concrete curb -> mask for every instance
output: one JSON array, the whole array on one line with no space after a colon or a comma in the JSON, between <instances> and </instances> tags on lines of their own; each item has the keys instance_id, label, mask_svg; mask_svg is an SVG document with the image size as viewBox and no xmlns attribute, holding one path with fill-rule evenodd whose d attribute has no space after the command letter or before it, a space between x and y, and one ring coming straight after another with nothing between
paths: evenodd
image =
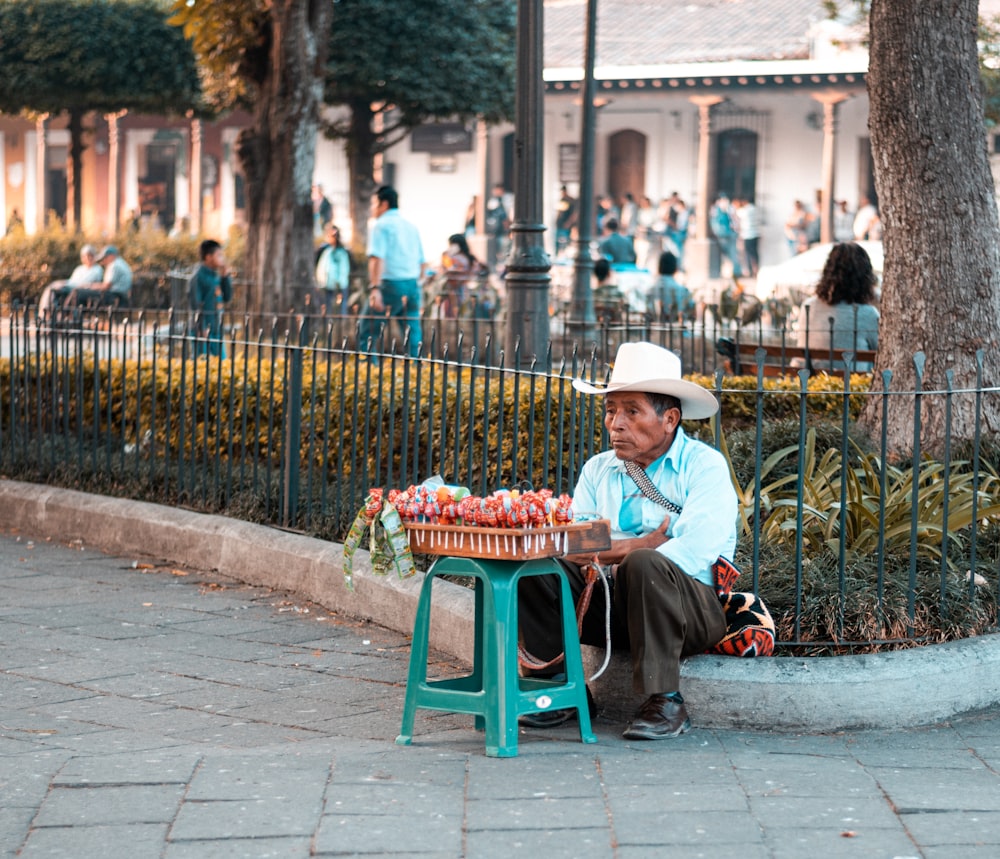
<instances>
[{"instance_id":1,"label":"concrete curb","mask_svg":"<svg viewBox=\"0 0 1000 859\"><path fill-rule=\"evenodd\" d=\"M687 659L682 667L682 687L692 718L702 726L821 732L857 728L902 728L929 724L1000 703L1000 634L892 653L848 657L740 659L706 655ZM149 503L100 496L13 481L0 481L0 528L67 542L77 540L112 553L158 557L193 569L212 570L250 584L293 591L337 613L369 620L402 633L411 631L420 580L373 576L366 552L359 552L355 560L355 591L344 587L342 546L224 517L197 513ZM473 608L472 591L440 580L436 583L430 645L465 662L471 661ZM606 672L591 685L606 716L627 719L639 699L632 690L627 659L615 655ZM589 676L603 660L604 653L585 647Z\"/></svg>"}]
</instances>

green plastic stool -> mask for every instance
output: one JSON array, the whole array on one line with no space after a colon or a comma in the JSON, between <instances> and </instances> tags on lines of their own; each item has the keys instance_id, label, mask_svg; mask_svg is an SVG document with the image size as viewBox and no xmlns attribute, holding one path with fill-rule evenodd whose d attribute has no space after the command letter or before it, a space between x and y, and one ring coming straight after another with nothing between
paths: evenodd
<instances>
[{"instance_id":1,"label":"green plastic stool","mask_svg":"<svg viewBox=\"0 0 1000 859\"><path fill-rule=\"evenodd\" d=\"M493 757L517 756L518 718L521 714L551 709L576 708L582 743L596 743L591 727L573 600L565 571L554 558L514 561L445 557L439 559L426 574L416 611L401 732L395 743L410 746L417 708L475 714L475 728L485 731L486 755ZM524 576L553 574L560 578L566 680L519 677L518 666L517 582ZM464 676L434 681L427 680L427 663L433 578L446 575L475 577L475 611L473 672Z\"/></svg>"}]
</instances>

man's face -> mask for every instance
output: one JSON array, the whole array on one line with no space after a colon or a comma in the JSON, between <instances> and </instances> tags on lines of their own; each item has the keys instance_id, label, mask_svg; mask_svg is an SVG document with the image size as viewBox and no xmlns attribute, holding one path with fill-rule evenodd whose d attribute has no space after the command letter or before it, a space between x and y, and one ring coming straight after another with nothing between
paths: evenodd
<instances>
[{"instance_id":1,"label":"man's face","mask_svg":"<svg viewBox=\"0 0 1000 859\"><path fill-rule=\"evenodd\" d=\"M610 437L610 443L618 458L624 460L634 460L644 467L650 464L669 449L682 415L677 408L667 409L662 416L658 416L647 396L641 392L616 392L605 395L605 412L604 423Z\"/></svg>"},{"instance_id":2,"label":"man's face","mask_svg":"<svg viewBox=\"0 0 1000 859\"><path fill-rule=\"evenodd\" d=\"M210 269L218 271L224 266L225 262L224 250L219 248L214 251L205 257L205 265Z\"/></svg>"},{"instance_id":3,"label":"man's face","mask_svg":"<svg viewBox=\"0 0 1000 859\"><path fill-rule=\"evenodd\" d=\"M371 206L372 215L377 218L384 212L388 210L388 202L379 199L377 195L372 197Z\"/></svg>"}]
</instances>

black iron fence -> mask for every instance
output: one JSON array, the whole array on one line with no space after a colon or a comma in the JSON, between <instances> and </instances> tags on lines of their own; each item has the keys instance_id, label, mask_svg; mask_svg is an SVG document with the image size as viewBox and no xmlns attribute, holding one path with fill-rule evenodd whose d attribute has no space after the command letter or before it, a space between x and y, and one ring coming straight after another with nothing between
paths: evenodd
<instances>
[{"instance_id":1,"label":"black iron fence","mask_svg":"<svg viewBox=\"0 0 1000 859\"><path fill-rule=\"evenodd\" d=\"M573 392L572 378L604 376L606 350L577 351L568 341L527 362L503 352L489 326L467 336L457 320L441 320L441 340L432 328L427 350L411 358L400 345L377 344L370 354L357 351L351 317L271 319L267 327L248 317L228 318L219 344L189 333L199 329L184 313L132 318L101 313L89 320L40 321L30 309L13 311L0 334L0 458L6 473L211 510L336 539L342 539L370 486L404 487L438 474L481 495L524 483L571 493L582 463L606 444L599 399ZM704 374L721 403L720 419L687 428L728 454L740 501L742 588L764 592L778 614L785 646L879 646L955 637L994 628L1000 566L1000 481L997 476L998 441L978 431L983 408L996 409L997 389L922 391L912 402L917 456L893 462L884 436L861 443L854 432L854 419L872 396L858 376L835 376L821 389L809 386L805 370L778 387L731 385L717 362L712 334L691 326L629 325L605 328L608 338L649 339L674 349ZM976 408L976 436L935 461L919 455L921 403L933 398L950 416L953 403ZM896 392L879 393L884 408Z\"/></svg>"}]
</instances>

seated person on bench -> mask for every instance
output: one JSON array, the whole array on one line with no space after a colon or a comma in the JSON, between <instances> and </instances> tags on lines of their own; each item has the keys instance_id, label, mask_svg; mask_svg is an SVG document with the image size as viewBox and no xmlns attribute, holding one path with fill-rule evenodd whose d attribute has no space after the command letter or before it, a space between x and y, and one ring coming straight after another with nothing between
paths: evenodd
<instances>
[{"instance_id":1,"label":"seated person on bench","mask_svg":"<svg viewBox=\"0 0 1000 859\"><path fill-rule=\"evenodd\" d=\"M74 289L102 282L104 274L103 267L96 262L97 250L92 244L85 244L80 251L80 257L81 263L73 271L68 280L57 280L48 285L43 292L39 300L39 313L48 313L56 309L64 303L66 298Z\"/></svg>"},{"instance_id":2,"label":"seated person on bench","mask_svg":"<svg viewBox=\"0 0 1000 859\"><path fill-rule=\"evenodd\" d=\"M65 303L67 307L77 306L82 307L116 307L128 302L132 284L132 270L121 257L117 248L113 245L108 245L102 251L97 261L104 266L104 275L101 283L92 287L81 287L73 289L67 297Z\"/></svg>"},{"instance_id":3,"label":"seated person on bench","mask_svg":"<svg viewBox=\"0 0 1000 859\"><path fill-rule=\"evenodd\" d=\"M829 349L874 350L878 348L879 311L875 305L877 279L869 256L863 247L853 242L835 244L828 257L814 295L803 302L798 325L798 347L808 347L813 370L842 369L842 362L834 361L834 367L830 366ZM852 369L856 372L866 372L872 369L870 362L856 362Z\"/></svg>"}]
</instances>

